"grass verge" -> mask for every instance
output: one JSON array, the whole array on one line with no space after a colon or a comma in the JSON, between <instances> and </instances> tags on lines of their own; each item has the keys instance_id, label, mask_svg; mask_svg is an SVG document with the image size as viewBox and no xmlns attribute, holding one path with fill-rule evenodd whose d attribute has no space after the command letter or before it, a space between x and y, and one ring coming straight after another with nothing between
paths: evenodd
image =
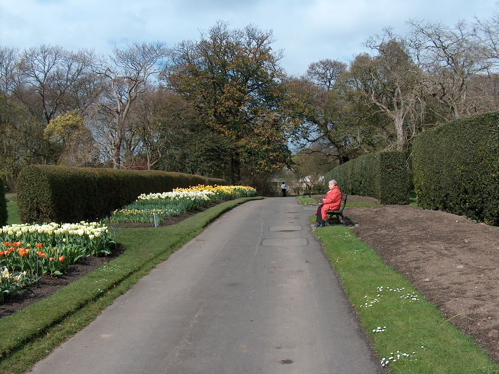
<instances>
[{"instance_id":1,"label":"grass verge","mask_svg":"<svg viewBox=\"0 0 499 374\"><path fill-rule=\"evenodd\" d=\"M297 199L299 203L303 205L312 204L317 204L318 202L317 200L309 196L296 196Z\"/></svg>"},{"instance_id":2,"label":"grass verge","mask_svg":"<svg viewBox=\"0 0 499 374\"><path fill-rule=\"evenodd\" d=\"M45 356L62 342L88 324L115 299L129 289L159 263L167 259L171 254L197 235L211 222L225 212L243 203L256 198L242 198L225 202L193 216L175 225L152 228L116 229L116 240L127 249L121 256L89 274L58 291L53 295L14 314L0 319L0 373L24 373L34 364Z\"/></svg>"},{"instance_id":3,"label":"grass verge","mask_svg":"<svg viewBox=\"0 0 499 374\"><path fill-rule=\"evenodd\" d=\"M323 245L326 254L334 267L351 302L358 314L361 325L368 332L384 366L392 373L461 373L499 373L499 366L495 365L482 350L450 323L433 304L426 301L408 281L383 262L372 249L358 239L348 227L341 225L316 229L315 233Z\"/></svg>"},{"instance_id":4,"label":"grass verge","mask_svg":"<svg viewBox=\"0 0 499 374\"><path fill-rule=\"evenodd\" d=\"M6 194L6 197L8 201L7 203L8 223L9 225L14 224L19 224L20 222L18 215L17 209L17 205L15 200L16 198L16 194Z\"/></svg>"}]
</instances>

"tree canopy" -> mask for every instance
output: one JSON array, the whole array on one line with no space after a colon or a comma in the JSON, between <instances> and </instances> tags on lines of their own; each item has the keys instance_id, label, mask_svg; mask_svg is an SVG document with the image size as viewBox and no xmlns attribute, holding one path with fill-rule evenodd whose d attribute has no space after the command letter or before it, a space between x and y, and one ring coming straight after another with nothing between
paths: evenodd
<instances>
[{"instance_id":1,"label":"tree canopy","mask_svg":"<svg viewBox=\"0 0 499 374\"><path fill-rule=\"evenodd\" d=\"M260 184L268 181L273 173L298 162L302 165L310 165L306 157L326 163L325 168L331 168L366 153L391 149L408 150L414 136L428 128L460 117L497 110L499 103L497 66L499 59L499 16L494 14L490 19L459 23L451 26L413 20L409 21L410 31L407 35L397 35L389 28L365 41L370 52L355 55L349 63L333 59L329 56L310 64L302 76L289 76L280 65L284 53L274 49L273 31L264 31L250 25L242 29L231 29L226 22L218 22L210 29L200 33L199 40L187 40L171 47L163 43L132 43L105 56L84 50L73 52L57 46L45 45L24 50L0 47L0 175L14 189L17 175L23 167L32 164L49 164L177 171L223 178L232 183ZM294 166L299 174L306 174L307 167ZM291 159L291 150L300 156Z\"/></svg>"},{"instance_id":2,"label":"tree canopy","mask_svg":"<svg viewBox=\"0 0 499 374\"><path fill-rule=\"evenodd\" d=\"M219 138L215 145L225 148L214 157L224 155L222 163L229 168L224 173L232 183L239 182L244 177L250 178L256 174L275 170L280 168L288 162L290 154L286 142L286 119L281 110L281 103L284 97L282 82L285 74L278 64L281 55L272 50L272 33L260 31L251 25L242 30L229 30L227 23L218 23L197 42L189 41L181 43L172 50L172 63L164 73L170 88L193 104L197 111L200 119L199 130L211 138ZM209 162L213 154L207 152L197 156Z\"/></svg>"}]
</instances>

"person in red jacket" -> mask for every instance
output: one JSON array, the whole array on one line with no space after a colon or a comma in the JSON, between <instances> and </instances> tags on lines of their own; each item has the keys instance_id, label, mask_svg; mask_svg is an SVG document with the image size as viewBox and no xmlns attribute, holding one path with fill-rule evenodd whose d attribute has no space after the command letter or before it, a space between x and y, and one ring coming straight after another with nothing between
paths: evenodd
<instances>
[{"instance_id":1,"label":"person in red jacket","mask_svg":"<svg viewBox=\"0 0 499 374\"><path fill-rule=\"evenodd\" d=\"M342 198L342 194L337 184L337 180L329 180L329 190L326 194L322 204L318 207L316 212L317 218L317 223L316 227L325 227L327 216L326 212L329 210L339 210L341 205Z\"/></svg>"}]
</instances>

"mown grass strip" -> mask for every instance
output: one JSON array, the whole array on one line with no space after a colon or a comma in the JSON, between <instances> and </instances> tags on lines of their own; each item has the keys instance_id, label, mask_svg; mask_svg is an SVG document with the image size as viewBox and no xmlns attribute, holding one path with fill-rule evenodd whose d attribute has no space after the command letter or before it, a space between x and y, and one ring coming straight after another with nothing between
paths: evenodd
<instances>
[{"instance_id":1,"label":"mown grass strip","mask_svg":"<svg viewBox=\"0 0 499 374\"><path fill-rule=\"evenodd\" d=\"M117 297L131 287L159 263L167 259L169 255L196 236L211 222L225 212L243 203L256 198L241 198L222 203L175 225L152 228L116 229L116 239L127 249L120 257L58 291L50 297L0 320L0 350L2 357L0 364L0 373L13 372L24 367L23 371L47 353L47 348L40 349L35 346L43 347L40 341L53 340L47 345L54 347L69 335L80 330ZM68 331L62 337L53 339L48 331ZM81 323L75 322L77 315L85 315ZM29 359L25 348L28 344L32 347ZM24 352L21 361L18 353L20 349ZM93 308L96 312L86 313ZM29 344L35 340L38 344ZM101 303L103 307L95 307Z\"/></svg>"},{"instance_id":2,"label":"mown grass strip","mask_svg":"<svg viewBox=\"0 0 499 374\"><path fill-rule=\"evenodd\" d=\"M375 347L383 362L391 373L436 373L455 374L499 373L499 366L495 365L482 350L450 323L433 304L427 302L407 280L384 263L371 248L359 240L347 226L339 225L317 229L315 233L323 245L326 254L334 267L351 302L357 311L362 327L368 331Z\"/></svg>"},{"instance_id":3,"label":"mown grass strip","mask_svg":"<svg viewBox=\"0 0 499 374\"><path fill-rule=\"evenodd\" d=\"M8 224L19 224L20 222L18 215L16 201L12 200L16 198L16 194L7 194L6 197L9 201L8 200L7 204Z\"/></svg>"}]
</instances>

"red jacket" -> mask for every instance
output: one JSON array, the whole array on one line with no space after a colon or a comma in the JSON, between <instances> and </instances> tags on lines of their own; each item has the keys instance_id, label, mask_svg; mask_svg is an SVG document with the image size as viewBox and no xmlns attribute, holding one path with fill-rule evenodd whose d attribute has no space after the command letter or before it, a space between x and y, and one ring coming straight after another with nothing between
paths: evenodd
<instances>
[{"instance_id":1,"label":"red jacket","mask_svg":"<svg viewBox=\"0 0 499 374\"><path fill-rule=\"evenodd\" d=\"M323 200L323 204L320 206L324 206L321 212L322 214L322 220L326 220L327 216L326 211L331 210L339 210L341 205L342 199L342 195L340 190L338 186L336 185L326 193L325 197Z\"/></svg>"}]
</instances>

